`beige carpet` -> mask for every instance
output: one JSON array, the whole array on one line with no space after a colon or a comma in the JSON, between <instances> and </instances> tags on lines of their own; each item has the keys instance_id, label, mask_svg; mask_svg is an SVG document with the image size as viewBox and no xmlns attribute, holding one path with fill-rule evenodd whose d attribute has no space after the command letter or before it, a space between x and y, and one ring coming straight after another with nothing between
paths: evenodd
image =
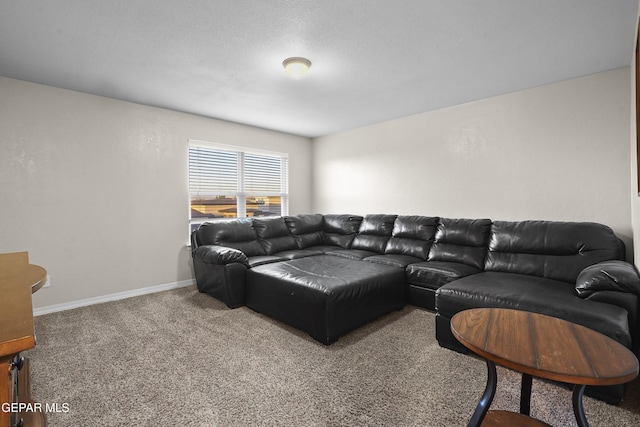
<instances>
[{"instance_id":1,"label":"beige carpet","mask_svg":"<svg viewBox=\"0 0 640 427\"><path fill-rule=\"evenodd\" d=\"M36 317L37 347L25 354L32 359L32 385L35 398L42 403L68 403L69 412L48 414L50 426L308 426L466 426L485 385L486 369L483 361L438 347L434 334L434 314L411 306L391 314L344 337L329 347L319 344L303 333L245 308L230 310L212 298L189 287L180 289ZM532 414L555 426L574 426L569 390L534 380L532 404ZM592 426L640 426L640 388L636 380L622 406L616 407L585 397L586 413ZM493 408L518 410L519 375L500 368L498 390Z\"/></svg>"}]
</instances>

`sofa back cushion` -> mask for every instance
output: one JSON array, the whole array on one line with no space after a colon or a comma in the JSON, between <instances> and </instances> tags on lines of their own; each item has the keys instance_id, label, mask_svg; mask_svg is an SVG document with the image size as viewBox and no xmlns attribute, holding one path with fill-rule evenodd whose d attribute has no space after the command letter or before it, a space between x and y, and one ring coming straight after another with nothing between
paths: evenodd
<instances>
[{"instance_id":1,"label":"sofa back cushion","mask_svg":"<svg viewBox=\"0 0 640 427\"><path fill-rule=\"evenodd\" d=\"M603 261L624 258L624 246L609 227L597 223L579 222L527 221L514 222L497 221L492 225L488 256L485 265L485 270L525 274L574 283L579 273L588 266Z\"/></svg>"},{"instance_id":2,"label":"sofa back cushion","mask_svg":"<svg viewBox=\"0 0 640 427\"><path fill-rule=\"evenodd\" d=\"M324 244L333 245L348 249L350 247L364 217L359 216L340 214L328 214L323 217Z\"/></svg>"},{"instance_id":3,"label":"sofa back cushion","mask_svg":"<svg viewBox=\"0 0 640 427\"><path fill-rule=\"evenodd\" d=\"M268 255L288 250L298 249L298 246L294 238L290 233L283 217L268 217L266 218L253 218L253 225L260 243Z\"/></svg>"},{"instance_id":4,"label":"sofa back cushion","mask_svg":"<svg viewBox=\"0 0 640 427\"><path fill-rule=\"evenodd\" d=\"M392 234L395 220L397 215L374 214L365 216L361 223L357 234L350 248L370 251L380 253L384 253L386 245Z\"/></svg>"},{"instance_id":5,"label":"sofa back cushion","mask_svg":"<svg viewBox=\"0 0 640 427\"><path fill-rule=\"evenodd\" d=\"M422 259L427 260L438 224L438 217L414 216L399 216L395 219L392 235L387 244L385 250L385 254L396 254L407 255Z\"/></svg>"},{"instance_id":6,"label":"sofa back cushion","mask_svg":"<svg viewBox=\"0 0 640 427\"><path fill-rule=\"evenodd\" d=\"M240 250L248 257L253 256L264 255L267 253L258 241L258 237L253 227L252 219L248 218L235 218L233 219L222 219L204 223L195 232L195 240L198 246L207 245L216 245L229 247Z\"/></svg>"},{"instance_id":7,"label":"sofa back cushion","mask_svg":"<svg viewBox=\"0 0 640 427\"><path fill-rule=\"evenodd\" d=\"M430 250L428 260L435 261L456 262L482 269L484 264L487 251L487 245L491 224L491 220L487 219L462 219L440 218L436 232L434 242Z\"/></svg>"},{"instance_id":8,"label":"sofa back cushion","mask_svg":"<svg viewBox=\"0 0 640 427\"><path fill-rule=\"evenodd\" d=\"M299 214L301 215L287 216L285 218L285 222L290 232L293 236L299 248L302 249L313 246L324 244L323 219L323 214Z\"/></svg>"}]
</instances>

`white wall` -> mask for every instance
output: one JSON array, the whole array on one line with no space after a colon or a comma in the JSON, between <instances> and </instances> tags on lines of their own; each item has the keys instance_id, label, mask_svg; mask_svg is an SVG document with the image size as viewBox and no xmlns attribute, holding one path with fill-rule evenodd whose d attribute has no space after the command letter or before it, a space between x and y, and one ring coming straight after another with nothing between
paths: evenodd
<instances>
[{"instance_id":1,"label":"white wall","mask_svg":"<svg viewBox=\"0 0 640 427\"><path fill-rule=\"evenodd\" d=\"M0 252L29 251L31 261L48 268L53 285L34 294L34 308L192 279L189 253L184 246L187 240L187 143L190 138L290 153L290 212L349 212L362 214L381 212L513 220L524 219L581 220L607 223L631 248L632 220L636 238L640 233L640 201L635 194L635 125L630 122L635 109L629 101L632 78L629 67L322 137L311 142L305 138L0 77Z\"/></svg>"},{"instance_id":2,"label":"white wall","mask_svg":"<svg viewBox=\"0 0 640 427\"><path fill-rule=\"evenodd\" d=\"M311 148L309 139L140 105L0 77L0 234L0 253L28 250L31 262L46 267L51 276L51 287L42 289L34 295L34 308L193 279L189 253L185 246L188 240L187 146L189 138L290 153L290 213L310 212Z\"/></svg>"},{"instance_id":3,"label":"white wall","mask_svg":"<svg viewBox=\"0 0 640 427\"><path fill-rule=\"evenodd\" d=\"M313 140L313 210L319 212L416 214L506 220L536 219L601 222L612 227L630 249L632 232L630 212L629 121L630 68L620 69L399 119L319 138Z\"/></svg>"}]
</instances>

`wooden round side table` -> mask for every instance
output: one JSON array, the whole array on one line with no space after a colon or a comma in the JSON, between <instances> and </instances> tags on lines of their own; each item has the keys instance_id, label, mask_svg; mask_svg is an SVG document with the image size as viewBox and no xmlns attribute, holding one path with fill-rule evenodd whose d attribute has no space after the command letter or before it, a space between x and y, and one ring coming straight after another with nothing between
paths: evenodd
<instances>
[{"instance_id":1,"label":"wooden round side table","mask_svg":"<svg viewBox=\"0 0 640 427\"><path fill-rule=\"evenodd\" d=\"M488 371L487 386L468 426L543 426L547 424L529 417L532 377L574 384L572 397L574 414L579 427L588 427L582 400L586 385L610 385L626 383L634 379L639 373L638 360L632 352L620 343L600 333L577 324L550 316L518 310L491 308L479 308L459 312L452 318L451 329L455 337L469 349L486 359ZM496 363L522 373L520 414L503 411L488 411L497 387Z\"/></svg>"}]
</instances>

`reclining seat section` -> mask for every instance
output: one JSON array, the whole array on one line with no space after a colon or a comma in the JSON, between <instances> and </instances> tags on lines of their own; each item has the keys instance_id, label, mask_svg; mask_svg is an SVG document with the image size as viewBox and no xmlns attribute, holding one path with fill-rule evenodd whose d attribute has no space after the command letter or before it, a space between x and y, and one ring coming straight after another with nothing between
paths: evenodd
<instances>
[{"instance_id":1,"label":"reclining seat section","mask_svg":"<svg viewBox=\"0 0 640 427\"><path fill-rule=\"evenodd\" d=\"M325 244L325 240L329 229L330 218L325 219L322 214L304 214L302 215L288 216L284 218L286 224L291 234L297 243L298 251L293 252L299 255L308 256L319 253L325 253L326 251L335 249L336 247L332 245ZM350 222L359 224L361 217L352 217ZM351 226L355 228L351 233L347 232L351 239L357 230L357 226ZM281 255L287 256L287 253Z\"/></svg>"},{"instance_id":2,"label":"reclining seat section","mask_svg":"<svg viewBox=\"0 0 640 427\"><path fill-rule=\"evenodd\" d=\"M458 311L470 308L485 307L511 308L538 312L564 318L597 329L598 321L588 322L591 317L599 315L587 301L576 299L576 279L583 269L602 261L622 258L624 247L607 226L591 223L569 223L542 221L529 221L517 222L495 221L491 227L489 250L483 272L462 278L441 287L436 294L437 321L440 327L437 331L438 340L445 346L452 344L455 349L462 348L450 332L449 321ZM620 335L610 331L611 337L626 344L630 343L622 341ZM571 300L561 305L563 295Z\"/></svg>"},{"instance_id":3,"label":"reclining seat section","mask_svg":"<svg viewBox=\"0 0 640 427\"><path fill-rule=\"evenodd\" d=\"M398 216L394 222L391 237L388 241L384 250L384 255L375 255L364 258L365 261L382 263L403 268L411 264L426 261L431 247L438 222L438 217L414 216Z\"/></svg>"},{"instance_id":4,"label":"reclining seat section","mask_svg":"<svg viewBox=\"0 0 640 427\"><path fill-rule=\"evenodd\" d=\"M349 246L345 246L345 249L337 249L329 252L328 254L357 260L361 260L368 257L384 253L385 248L392 234L396 215L386 215L375 214L371 215L367 215L361 222L357 235L354 236L353 240Z\"/></svg>"},{"instance_id":5,"label":"reclining seat section","mask_svg":"<svg viewBox=\"0 0 640 427\"><path fill-rule=\"evenodd\" d=\"M606 260L621 259L625 248L608 227L591 223L568 223L541 221L508 222L498 220L492 224L488 255L483 272L458 279L439 288L436 295L436 337L441 346L464 352L468 351L452 335L449 321L458 312L466 309L482 307L510 308L546 314L579 324L598 331L634 350L631 338L636 328L637 296L627 293L625 299L634 301L635 309L632 316L613 298L605 303L579 298L576 291L576 279L584 268ZM587 394L616 404L622 398L623 386L587 387Z\"/></svg>"},{"instance_id":6,"label":"reclining seat section","mask_svg":"<svg viewBox=\"0 0 640 427\"><path fill-rule=\"evenodd\" d=\"M253 223L259 242L268 255L279 258L276 260L269 260L272 262L287 259L293 259L323 254L341 247L348 247L354 239L363 217L348 215L327 215L325 219L319 214L317 215L303 215L287 217L254 218ZM324 244L326 242L335 244Z\"/></svg>"},{"instance_id":7,"label":"reclining seat section","mask_svg":"<svg viewBox=\"0 0 640 427\"><path fill-rule=\"evenodd\" d=\"M458 219L440 218L435 235L435 240L430 249L427 261L409 265L406 272L409 296L409 303L435 310L435 294L438 288L445 284L463 277L478 273L483 270L487 249L488 239L492 221L488 219Z\"/></svg>"},{"instance_id":8,"label":"reclining seat section","mask_svg":"<svg viewBox=\"0 0 640 427\"><path fill-rule=\"evenodd\" d=\"M223 220L203 224L191 236L192 254L195 277L199 291L206 293L222 301L232 309L244 305L245 277L247 269L250 265L250 258L255 265L265 259L265 253L258 241L250 218Z\"/></svg>"},{"instance_id":9,"label":"reclining seat section","mask_svg":"<svg viewBox=\"0 0 640 427\"><path fill-rule=\"evenodd\" d=\"M253 219L253 226L260 245L268 256L274 256L280 259L287 259L301 256L301 254L297 254L298 245L295 239L290 233L283 217L271 217L269 218ZM268 259L261 263L267 263L274 260Z\"/></svg>"}]
</instances>

